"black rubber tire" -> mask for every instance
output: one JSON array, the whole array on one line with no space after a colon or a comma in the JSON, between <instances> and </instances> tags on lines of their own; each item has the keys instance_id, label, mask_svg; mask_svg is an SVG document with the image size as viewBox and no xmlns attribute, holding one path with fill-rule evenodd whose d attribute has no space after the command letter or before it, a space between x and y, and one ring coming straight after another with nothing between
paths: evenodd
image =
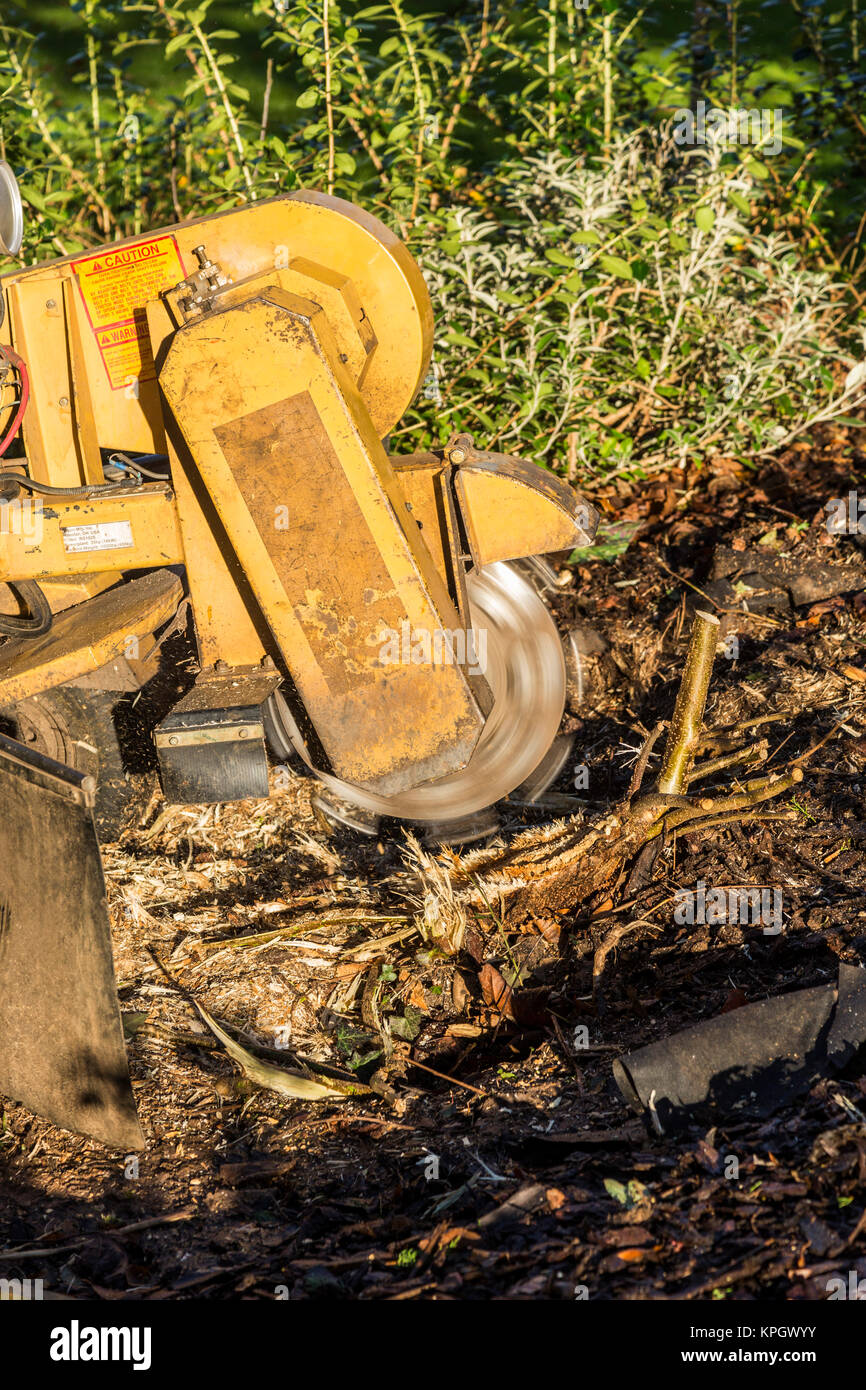
<instances>
[{"instance_id":1,"label":"black rubber tire","mask_svg":"<svg viewBox=\"0 0 866 1390\"><path fill-rule=\"evenodd\" d=\"M7 585L23 603L28 611L27 615L18 615L0 614L0 634L13 637L34 637L42 635L50 631L53 621L52 611L43 591L35 581L20 580L15 582L5 581Z\"/></svg>"}]
</instances>

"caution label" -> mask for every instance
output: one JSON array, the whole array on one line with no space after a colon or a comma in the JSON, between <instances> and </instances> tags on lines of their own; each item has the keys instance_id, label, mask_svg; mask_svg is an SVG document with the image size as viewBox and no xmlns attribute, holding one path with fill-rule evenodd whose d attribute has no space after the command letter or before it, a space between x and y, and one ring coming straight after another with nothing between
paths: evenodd
<instances>
[{"instance_id":1,"label":"caution label","mask_svg":"<svg viewBox=\"0 0 866 1390\"><path fill-rule=\"evenodd\" d=\"M132 527L130 521L117 521L62 528L64 548L66 553L108 550L127 548L133 545Z\"/></svg>"},{"instance_id":2,"label":"caution label","mask_svg":"<svg viewBox=\"0 0 866 1390\"><path fill-rule=\"evenodd\" d=\"M175 236L168 234L123 247L111 248L73 262L89 323L94 333L111 388L117 391L155 377L155 369L149 341L145 309L146 303L184 278L185 272Z\"/></svg>"}]
</instances>

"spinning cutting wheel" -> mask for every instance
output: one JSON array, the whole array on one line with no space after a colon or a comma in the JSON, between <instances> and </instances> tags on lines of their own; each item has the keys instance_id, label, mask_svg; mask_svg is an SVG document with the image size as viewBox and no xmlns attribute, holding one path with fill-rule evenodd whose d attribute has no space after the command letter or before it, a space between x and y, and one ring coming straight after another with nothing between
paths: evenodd
<instances>
[{"instance_id":1,"label":"spinning cutting wheel","mask_svg":"<svg viewBox=\"0 0 866 1390\"><path fill-rule=\"evenodd\" d=\"M522 785L531 784L531 795L537 795L556 778L568 754L570 741L557 739L566 697L566 669L561 639L552 615L540 595L530 566L499 562L469 576L468 591L473 628L486 633L486 674L494 695L494 706L468 764L455 774L391 797L378 796L316 770L322 784L344 803L374 817L382 816L441 826L475 816ZM269 740L276 755L284 758L292 747L308 760L299 744L289 710L278 692L269 706ZM359 828L364 822L352 819L351 814L341 817Z\"/></svg>"}]
</instances>

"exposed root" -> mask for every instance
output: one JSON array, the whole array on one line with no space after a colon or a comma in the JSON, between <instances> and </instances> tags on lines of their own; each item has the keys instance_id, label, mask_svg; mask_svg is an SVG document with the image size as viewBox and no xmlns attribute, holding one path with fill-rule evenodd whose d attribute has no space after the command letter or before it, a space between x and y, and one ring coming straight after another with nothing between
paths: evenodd
<instances>
[{"instance_id":1,"label":"exposed root","mask_svg":"<svg viewBox=\"0 0 866 1390\"><path fill-rule=\"evenodd\" d=\"M794 764L788 772L753 779L727 796L683 795L683 789L704 778L743 764L766 759L768 744L764 738L748 749L732 748L730 734L706 735L702 724L719 626L712 614L696 613L688 653L656 789L636 797L653 745L663 726L657 726L643 744L627 798L602 818L588 825L578 816L521 835L505 849L492 847L456 859L449 879L459 887L461 900L478 904L489 889L498 893L509 926L538 914L563 914L617 881L625 866L652 842L669 835L761 820L788 819L788 813L773 815L758 810L765 802L786 793L803 779L802 767ZM710 746L722 751L701 766L692 767L697 750ZM752 725L770 722L775 716L764 716Z\"/></svg>"}]
</instances>

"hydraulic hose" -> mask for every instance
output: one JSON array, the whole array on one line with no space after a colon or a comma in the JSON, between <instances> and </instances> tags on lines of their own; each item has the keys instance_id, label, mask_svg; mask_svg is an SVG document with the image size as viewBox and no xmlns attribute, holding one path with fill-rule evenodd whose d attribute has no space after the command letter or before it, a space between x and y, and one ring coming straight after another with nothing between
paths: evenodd
<instances>
[{"instance_id":1,"label":"hydraulic hose","mask_svg":"<svg viewBox=\"0 0 866 1390\"><path fill-rule=\"evenodd\" d=\"M29 401L30 391L29 375L24 360L10 348L0 345L0 356L7 361L18 373L20 384L20 396L15 413L9 428L0 442L0 457L6 452L18 431Z\"/></svg>"},{"instance_id":2,"label":"hydraulic hose","mask_svg":"<svg viewBox=\"0 0 866 1390\"><path fill-rule=\"evenodd\" d=\"M24 488L42 495L59 497L80 498L92 496L108 491L117 491L117 483L93 484L73 487L65 486L54 486L32 479L26 475L15 472L0 472L0 485L7 482L15 483Z\"/></svg>"}]
</instances>

